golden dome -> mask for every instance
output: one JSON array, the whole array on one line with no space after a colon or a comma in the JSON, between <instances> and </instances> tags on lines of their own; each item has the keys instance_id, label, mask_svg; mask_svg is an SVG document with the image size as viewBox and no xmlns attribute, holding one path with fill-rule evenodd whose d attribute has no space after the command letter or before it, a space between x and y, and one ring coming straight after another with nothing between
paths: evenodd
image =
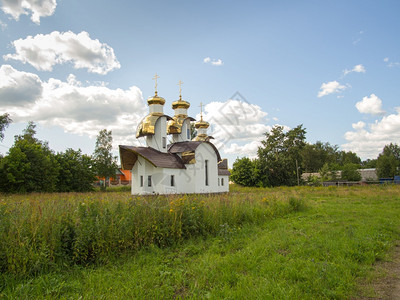
<instances>
[{"instance_id":1,"label":"golden dome","mask_svg":"<svg viewBox=\"0 0 400 300\"><path fill-rule=\"evenodd\" d=\"M212 139L215 139L211 136L206 135L208 134L201 134L197 135L194 139L193 137L192 141L201 141L205 142L203 141L209 142L211 138Z\"/></svg>"},{"instance_id":2,"label":"golden dome","mask_svg":"<svg viewBox=\"0 0 400 300\"><path fill-rule=\"evenodd\" d=\"M156 104L163 105L165 104L165 99L161 97L158 96L156 91L155 96L148 98L147 103L148 101L148 105Z\"/></svg>"},{"instance_id":3,"label":"golden dome","mask_svg":"<svg viewBox=\"0 0 400 300\"><path fill-rule=\"evenodd\" d=\"M174 110L177 109L181 108L188 109L190 107L190 103L184 100L183 101L180 95L180 99L172 103L172 107Z\"/></svg>"},{"instance_id":4,"label":"golden dome","mask_svg":"<svg viewBox=\"0 0 400 300\"><path fill-rule=\"evenodd\" d=\"M158 112L154 113L151 113L142 119L137 128L136 135L137 138L150 135L154 135L155 133L155 128L157 120L161 117L166 117L168 121L169 120L173 119L172 118L162 113L156 113Z\"/></svg>"},{"instance_id":5,"label":"golden dome","mask_svg":"<svg viewBox=\"0 0 400 300\"><path fill-rule=\"evenodd\" d=\"M205 121L201 118L201 121L199 121L195 123L195 127L196 129L201 128L206 128L206 129L208 128L210 124L209 123Z\"/></svg>"}]
</instances>

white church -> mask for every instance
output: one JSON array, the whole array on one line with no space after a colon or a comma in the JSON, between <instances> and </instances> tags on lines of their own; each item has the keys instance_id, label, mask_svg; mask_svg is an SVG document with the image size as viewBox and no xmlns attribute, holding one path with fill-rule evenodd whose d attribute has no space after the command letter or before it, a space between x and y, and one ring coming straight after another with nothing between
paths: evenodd
<instances>
[{"instance_id":1,"label":"white church","mask_svg":"<svg viewBox=\"0 0 400 300\"><path fill-rule=\"evenodd\" d=\"M133 195L162 194L208 193L229 192L229 173L227 159L221 159L218 149L209 141L213 138L206 133L210 123L203 120L203 116L194 124L198 135L192 140L190 122L196 120L188 116L187 110L190 106L189 102L182 100L181 89L179 99L171 104L175 113L173 117L165 115L163 111L165 99L157 95L157 73L155 77L156 82L155 95L147 100L149 108L149 114L143 118L137 128L136 137L145 137L146 147L140 146L130 146L120 145L119 148L122 168L132 172L132 179L131 190Z\"/></svg>"}]
</instances>

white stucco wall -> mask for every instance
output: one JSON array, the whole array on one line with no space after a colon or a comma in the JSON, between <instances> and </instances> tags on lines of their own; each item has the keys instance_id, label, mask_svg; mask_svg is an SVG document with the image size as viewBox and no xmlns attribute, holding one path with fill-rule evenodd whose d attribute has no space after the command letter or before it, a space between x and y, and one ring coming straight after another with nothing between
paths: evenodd
<instances>
[{"instance_id":1,"label":"white stucco wall","mask_svg":"<svg viewBox=\"0 0 400 300\"><path fill-rule=\"evenodd\" d=\"M218 184L219 182L218 191L221 192L229 192L229 176L225 175L219 175L218 178Z\"/></svg>"},{"instance_id":2,"label":"white stucco wall","mask_svg":"<svg viewBox=\"0 0 400 300\"><path fill-rule=\"evenodd\" d=\"M217 161L217 157L214 150L211 145L205 143L201 143L197 148L195 152L195 157L196 161L195 166L195 172L194 176L195 182L195 193L209 193L218 192L218 178ZM206 171L205 169L206 163L207 160L208 172L208 185L206 185Z\"/></svg>"},{"instance_id":3,"label":"white stucco wall","mask_svg":"<svg viewBox=\"0 0 400 300\"><path fill-rule=\"evenodd\" d=\"M157 119L155 126L155 134L153 135L146 136L146 145L155 149L161 152L167 152L167 147L164 148L163 145L162 139L167 137L166 132L166 121L167 123L166 117L163 116ZM168 142L166 139L165 146Z\"/></svg>"},{"instance_id":4,"label":"white stucco wall","mask_svg":"<svg viewBox=\"0 0 400 300\"><path fill-rule=\"evenodd\" d=\"M180 134L172 134L172 142L174 143L178 142L189 141L191 140L190 125L190 120L186 119L187 120L184 120ZM189 129L189 138L187 134L187 133L187 129Z\"/></svg>"},{"instance_id":5,"label":"white stucco wall","mask_svg":"<svg viewBox=\"0 0 400 300\"><path fill-rule=\"evenodd\" d=\"M206 143L202 143L197 148L195 154L196 164L186 164L186 169L157 168L143 158L139 156L132 170L132 194L137 194L141 195L150 194L172 194L176 193L180 194L189 193L204 193L229 192L229 176L224 176L218 175L217 161L217 157L212 146ZM206 176L205 165L207 160L208 162L208 185L206 185ZM174 175L174 185L171 187L171 175ZM148 176L151 176L151 187L148 186ZM140 186L140 176L143 176L143 186ZM224 182L222 186L222 177Z\"/></svg>"},{"instance_id":6,"label":"white stucco wall","mask_svg":"<svg viewBox=\"0 0 400 300\"><path fill-rule=\"evenodd\" d=\"M159 104L153 104L149 106L149 112L152 113L163 113L163 105Z\"/></svg>"}]
</instances>

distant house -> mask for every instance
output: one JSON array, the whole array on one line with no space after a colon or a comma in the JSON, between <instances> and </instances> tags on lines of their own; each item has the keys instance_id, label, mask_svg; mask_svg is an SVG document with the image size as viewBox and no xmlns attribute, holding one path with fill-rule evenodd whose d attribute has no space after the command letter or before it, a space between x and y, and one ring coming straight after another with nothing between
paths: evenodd
<instances>
[{"instance_id":1,"label":"distant house","mask_svg":"<svg viewBox=\"0 0 400 300\"><path fill-rule=\"evenodd\" d=\"M110 178L108 184L108 186L127 185L129 185L131 182L131 172L128 170L123 170L122 168L118 168L116 171L115 177ZM104 182L106 178L102 177L98 177L98 183L100 186L100 182Z\"/></svg>"},{"instance_id":2,"label":"distant house","mask_svg":"<svg viewBox=\"0 0 400 300\"><path fill-rule=\"evenodd\" d=\"M378 181L377 170L374 168L370 168L368 169L358 169L358 170L360 173L361 177L361 181ZM320 173L303 173L301 176L304 181L306 181L308 180L310 176L318 177L319 178L321 177ZM336 175L339 179L341 176L342 171L336 171Z\"/></svg>"},{"instance_id":3,"label":"distant house","mask_svg":"<svg viewBox=\"0 0 400 300\"><path fill-rule=\"evenodd\" d=\"M111 180L111 184L114 185L129 185L131 182L132 173L128 170L123 170L122 168L118 168L116 172L116 177Z\"/></svg>"}]
</instances>

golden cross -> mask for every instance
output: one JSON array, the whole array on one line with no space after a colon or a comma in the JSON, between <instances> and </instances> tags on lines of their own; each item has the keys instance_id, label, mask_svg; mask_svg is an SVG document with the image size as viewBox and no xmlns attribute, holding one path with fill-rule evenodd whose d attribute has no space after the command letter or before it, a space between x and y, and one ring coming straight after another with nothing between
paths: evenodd
<instances>
[{"instance_id":1,"label":"golden cross","mask_svg":"<svg viewBox=\"0 0 400 300\"><path fill-rule=\"evenodd\" d=\"M154 77L152 79L156 80L155 81L155 94L157 94L157 79L161 77L157 75L157 72Z\"/></svg>"},{"instance_id":2,"label":"golden cross","mask_svg":"<svg viewBox=\"0 0 400 300\"><path fill-rule=\"evenodd\" d=\"M183 83L180 79L178 83L179 87L180 98L181 100L181 94L182 88L181 87Z\"/></svg>"},{"instance_id":3,"label":"golden cross","mask_svg":"<svg viewBox=\"0 0 400 300\"><path fill-rule=\"evenodd\" d=\"M203 104L201 101L200 105L201 111L201 121L203 121Z\"/></svg>"}]
</instances>

